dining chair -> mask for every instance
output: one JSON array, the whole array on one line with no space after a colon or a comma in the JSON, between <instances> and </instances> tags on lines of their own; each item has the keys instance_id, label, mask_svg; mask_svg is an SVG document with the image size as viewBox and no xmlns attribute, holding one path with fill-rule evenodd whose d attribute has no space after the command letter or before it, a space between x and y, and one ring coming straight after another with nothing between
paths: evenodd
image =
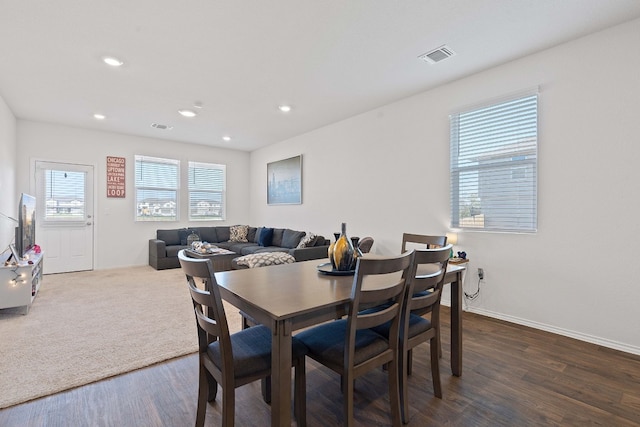
<instances>
[{"instance_id":1,"label":"dining chair","mask_svg":"<svg viewBox=\"0 0 640 427\"><path fill-rule=\"evenodd\" d=\"M406 285L413 256L413 251L397 256L385 258L377 257L358 259L353 280L347 317L305 330L296 335L308 348L307 356L327 367L341 376L344 404L344 425L353 426L353 404L355 379L375 368L388 364L388 383L393 425L398 427L401 423L399 392L399 373L398 369L400 314L406 291ZM370 328L389 322L389 340L376 333ZM386 302L385 308L369 313L362 313L363 309L379 305Z\"/></svg>"},{"instance_id":2,"label":"dining chair","mask_svg":"<svg viewBox=\"0 0 640 427\"><path fill-rule=\"evenodd\" d=\"M358 248L360 249L363 254L368 253L369 253L371 249L374 242L373 238L369 236L368 236L361 239L360 240L358 244Z\"/></svg>"},{"instance_id":3,"label":"dining chair","mask_svg":"<svg viewBox=\"0 0 640 427\"><path fill-rule=\"evenodd\" d=\"M407 286L401 319L400 338L400 360L399 367L400 397L403 423L408 423L408 386L407 377L410 373L410 367L413 348L424 342L429 341L430 347L431 372L434 394L437 398L442 398L442 391L440 379L439 365L440 349L438 341L440 324L440 306L441 294L449 258L449 252L451 244L440 248L415 250L414 260L409 273L412 279ZM372 328L374 332L391 339L395 332L388 321L387 323ZM427 314L431 314L429 319L422 317Z\"/></svg>"},{"instance_id":4,"label":"dining chair","mask_svg":"<svg viewBox=\"0 0 640 427\"><path fill-rule=\"evenodd\" d=\"M271 332L266 326L258 325L230 335L219 288L215 276L211 260L189 258L182 249L178 254L180 265L186 276L194 308L198 335L199 357L199 385L196 423L196 427L204 425L207 401L211 402L216 399L218 383L222 389L222 426L233 427L235 416L235 388L269 376L271 371ZM292 342L292 361L295 369L294 404L295 416L300 427L306 425L305 357L307 350L304 344L293 337ZM202 282L202 288L197 286Z\"/></svg>"},{"instance_id":5,"label":"dining chair","mask_svg":"<svg viewBox=\"0 0 640 427\"><path fill-rule=\"evenodd\" d=\"M442 247L447 244L447 235L424 235L408 233L403 233L401 253L403 253L411 249L417 249L411 244L427 245L422 248L431 248Z\"/></svg>"},{"instance_id":6,"label":"dining chair","mask_svg":"<svg viewBox=\"0 0 640 427\"><path fill-rule=\"evenodd\" d=\"M401 253L403 253L411 249L418 249L416 245L422 246L421 249L427 248L428 249L443 247L447 244L447 235L426 235L407 233L403 233ZM438 337L437 338L440 358L442 356L440 332L438 329L437 333ZM408 371L411 375L412 361L411 352L409 354ZM427 289L422 292L429 292Z\"/></svg>"}]
</instances>

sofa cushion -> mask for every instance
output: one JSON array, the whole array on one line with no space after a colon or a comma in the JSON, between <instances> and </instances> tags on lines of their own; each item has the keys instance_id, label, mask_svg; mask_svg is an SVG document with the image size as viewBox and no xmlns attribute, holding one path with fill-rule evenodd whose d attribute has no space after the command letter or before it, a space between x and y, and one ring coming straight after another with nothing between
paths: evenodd
<instances>
[{"instance_id":1,"label":"sofa cushion","mask_svg":"<svg viewBox=\"0 0 640 427\"><path fill-rule=\"evenodd\" d=\"M263 249L263 247L258 245L254 243L249 243L251 244L236 244L239 245L243 245L237 253L241 255L245 255L252 254L257 252L261 249Z\"/></svg>"},{"instance_id":2,"label":"sofa cushion","mask_svg":"<svg viewBox=\"0 0 640 427\"><path fill-rule=\"evenodd\" d=\"M264 247L269 246L271 246L273 238L273 234L274 230L273 228L262 228L258 237L258 243L259 245Z\"/></svg>"},{"instance_id":3,"label":"sofa cushion","mask_svg":"<svg viewBox=\"0 0 640 427\"><path fill-rule=\"evenodd\" d=\"M255 242L255 241L257 237L257 229L258 228L249 226L248 228L247 237L247 241L250 242Z\"/></svg>"},{"instance_id":4,"label":"sofa cushion","mask_svg":"<svg viewBox=\"0 0 640 427\"><path fill-rule=\"evenodd\" d=\"M253 242L255 243L259 243L259 237L264 227L258 227L256 230L256 231Z\"/></svg>"},{"instance_id":5,"label":"sofa cushion","mask_svg":"<svg viewBox=\"0 0 640 427\"><path fill-rule=\"evenodd\" d=\"M218 241L219 242L225 242L230 240L230 227L228 226L219 226L217 227L216 228L216 233Z\"/></svg>"},{"instance_id":6,"label":"sofa cushion","mask_svg":"<svg viewBox=\"0 0 640 427\"><path fill-rule=\"evenodd\" d=\"M249 247L256 249L261 247L256 244L252 242L228 242L225 244L220 243L216 245L227 249L240 255L243 254L243 249Z\"/></svg>"},{"instance_id":7,"label":"sofa cushion","mask_svg":"<svg viewBox=\"0 0 640 427\"><path fill-rule=\"evenodd\" d=\"M157 230L156 235L157 233L157 239L164 241L166 246L175 245L179 245L181 242L180 229L172 229L170 230ZM186 234L185 235L185 245L186 243Z\"/></svg>"},{"instance_id":8,"label":"sofa cushion","mask_svg":"<svg viewBox=\"0 0 640 427\"><path fill-rule=\"evenodd\" d=\"M193 228L199 236L201 241L212 243L217 243L218 240L216 232L216 227L197 227Z\"/></svg>"},{"instance_id":9,"label":"sofa cushion","mask_svg":"<svg viewBox=\"0 0 640 427\"><path fill-rule=\"evenodd\" d=\"M253 253L277 252L279 252L290 253L290 249L286 248L273 246L263 247L260 246L256 248L256 249Z\"/></svg>"},{"instance_id":10,"label":"sofa cushion","mask_svg":"<svg viewBox=\"0 0 640 427\"><path fill-rule=\"evenodd\" d=\"M180 245L174 245L170 246L166 246L166 256L169 257L177 257L179 251L186 248L188 246Z\"/></svg>"},{"instance_id":11,"label":"sofa cushion","mask_svg":"<svg viewBox=\"0 0 640 427\"><path fill-rule=\"evenodd\" d=\"M234 242L248 242L247 237L248 230L249 226L245 225L230 226L230 236L229 241Z\"/></svg>"},{"instance_id":12,"label":"sofa cushion","mask_svg":"<svg viewBox=\"0 0 640 427\"><path fill-rule=\"evenodd\" d=\"M312 247L315 242L316 238L316 234L307 231L298 244L297 247L298 248Z\"/></svg>"},{"instance_id":13,"label":"sofa cushion","mask_svg":"<svg viewBox=\"0 0 640 427\"><path fill-rule=\"evenodd\" d=\"M281 246L288 248L295 248L306 233L289 229L285 229L283 233L283 237Z\"/></svg>"},{"instance_id":14,"label":"sofa cushion","mask_svg":"<svg viewBox=\"0 0 640 427\"><path fill-rule=\"evenodd\" d=\"M282 247L282 241L284 230L285 229L279 228L274 228L274 232L273 236L272 243L273 246Z\"/></svg>"},{"instance_id":15,"label":"sofa cushion","mask_svg":"<svg viewBox=\"0 0 640 427\"><path fill-rule=\"evenodd\" d=\"M264 252L262 253L247 255L235 259L235 262L239 265L245 265L251 268L273 265L286 264L295 262L295 258L287 253L277 252Z\"/></svg>"}]
</instances>

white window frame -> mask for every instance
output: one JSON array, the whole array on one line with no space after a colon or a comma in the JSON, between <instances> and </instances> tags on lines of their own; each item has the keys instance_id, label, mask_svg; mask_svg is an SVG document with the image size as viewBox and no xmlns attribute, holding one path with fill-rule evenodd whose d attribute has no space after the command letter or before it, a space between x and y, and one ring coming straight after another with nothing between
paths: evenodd
<instances>
[{"instance_id":1,"label":"white window frame","mask_svg":"<svg viewBox=\"0 0 640 427\"><path fill-rule=\"evenodd\" d=\"M226 165L218 164L189 161L188 172L188 188L189 200L188 213L190 221L218 221L226 219ZM217 207L208 207L207 210L213 210L209 212L202 212L199 216L195 212L199 210L196 204L200 201L206 201L201 197L208 194L211 196L208 201L219 200L220 205ZM220 180L211 182L207 180L198 182L198 175L201 174L207 175L212 174L221 174ZM200 196L196 198L196 193ZM215 214L216 210L219 213Z\"/></svg>"},{"instance_id":2,"label":"white window frame","mask_svg":"<svg viewBox=\"0 0 640 427\"><path fill-rule=\"evenodd\" d=\"M146 156L140 155L135 155L134 169L135 183L135 220L142 222L159 221L163 222L172 221L179 221L180 215L180 160ZM139 193L144 192L153 194L155 192L167 194L173 193L173 197L169 197L165 203L161 203L158 196L158 203L146 204L139 203ZM140 170L145 164L152 168L155 165L166 165L170 168L175 166L175 172L170 174L155 175L152 177L145 177L145 174ZM171 216L171 203L174 204L174 214Z\"/></svg>"},{"instance_id":3,"label":"white window frame","mask_svg":"<svg viewBox=\"0 0 640 427\"><path fill-rule=\"evenodd\" d=\"M495 102L457 112L450 116L450 165L451 227L456 229L497 232L515 232L532 233L537 231L538 90L534 90Z\"/></svg>"}]
</instances>

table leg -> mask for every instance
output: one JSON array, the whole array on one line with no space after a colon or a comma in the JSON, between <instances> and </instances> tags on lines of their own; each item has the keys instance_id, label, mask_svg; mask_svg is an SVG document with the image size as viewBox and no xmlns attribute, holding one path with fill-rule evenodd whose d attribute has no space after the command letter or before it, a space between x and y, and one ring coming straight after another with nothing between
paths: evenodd
<instances>
[{"instance_id":1,"label":"table leg","mask_svg":"<svg viewBox=\"0 0 640 427\"><path fill-rule=\"evenodd\" d=\"M451 367L453 375L460 377L462 373L462 300L463 288L462 271L456 273L455 280L451 282Z\"/></svg>"},{"instance_id":2,"label":"table leg","mask_svg":"<svg viewBox=\"0 0 640 427\"><path fill-rule=\"evenodd\" d=\"M291 375L292 357L291 323L285 320L281 320L276 322L272 330L272 368L271 373L272 377L271 382L272 391L271 400L271 425L291 427Z\"/></svg>"}]
</instances>

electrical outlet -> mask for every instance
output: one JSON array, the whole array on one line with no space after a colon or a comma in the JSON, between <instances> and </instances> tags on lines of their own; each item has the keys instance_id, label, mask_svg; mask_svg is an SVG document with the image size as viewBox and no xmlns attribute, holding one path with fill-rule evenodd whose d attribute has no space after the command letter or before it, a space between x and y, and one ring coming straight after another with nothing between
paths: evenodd
<instances>
[{"instance_id":1,"label":"electrical outlet","mask_svg":"<svg viewBox=\"0 0 640 427\"><path fill-rule=\"evenodd\" d=\"M483 268L478 268L478 276L480 280L483 280L484 278L484 272Z\"/></svg>"}]
</instances>

